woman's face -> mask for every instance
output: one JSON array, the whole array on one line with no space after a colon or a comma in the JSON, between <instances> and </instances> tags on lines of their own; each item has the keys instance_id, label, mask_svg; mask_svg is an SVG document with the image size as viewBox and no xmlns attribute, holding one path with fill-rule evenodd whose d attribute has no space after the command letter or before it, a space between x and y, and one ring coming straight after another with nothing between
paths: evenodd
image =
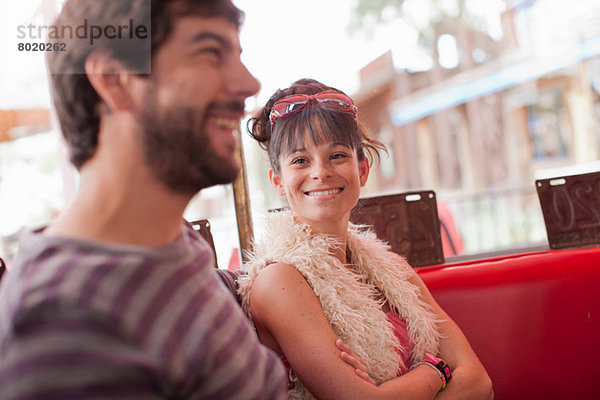
<instances>
[{"instance_id":1,"label":"woman's face","mask_svg":"<svg viewBox=\"0 0 600 400\"><path fill-rule=\"evenodd\" d=\"M360 192L360 187L364 186L368 176L369 168L367 160L359 161L356 152L345 145L336 143L328 143L315 145L311 140L306 140L302 147L280 156L280 174L270 170L269 175L272 183L280 195L285 195L292 211L295 216L311 226L319 225L329 222L334 223L347 222L350 211L357 203Z\"/></svg>"}]
</instances>

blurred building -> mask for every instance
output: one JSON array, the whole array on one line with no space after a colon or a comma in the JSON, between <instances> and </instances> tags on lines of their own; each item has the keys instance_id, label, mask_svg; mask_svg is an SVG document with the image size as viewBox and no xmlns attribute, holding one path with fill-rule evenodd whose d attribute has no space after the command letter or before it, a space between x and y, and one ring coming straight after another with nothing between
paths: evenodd
<instances>
[{"instance_id":1,"label":"blurred building","mask_svg":"<svg viewBox=\"0 0 600 400\"><path fill-rule=\"evenodd\" d=\"M395 68L392 51L385 53L360 70L361 86L356 95L361 120L371 132L390 148L390 156L383 159L369 190L380 193L419 188L436 190L439 199L450 207L465 238L465 252L479 252L542 242L546 239L534 185L535 178L562 167L587 164L600 158L600 3L581 0L510 1L502 15L503 37L498 41L463 25L437 26L438 41L452 37L458 62L451 68L441 67L439 50L434 52L433 68L418 72Z\"/></svg>"}]
</instances>

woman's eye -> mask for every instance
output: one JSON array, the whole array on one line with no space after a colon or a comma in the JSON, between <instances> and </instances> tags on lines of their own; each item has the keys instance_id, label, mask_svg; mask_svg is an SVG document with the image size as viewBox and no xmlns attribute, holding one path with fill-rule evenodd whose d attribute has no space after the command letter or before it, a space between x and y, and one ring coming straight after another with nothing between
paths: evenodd
<instances>
[{"instance_id":1,"label":"woman's eye","mask_svg":"<svg viewBox=\"0 0 600 400\"><path fill-rule=\"evenodd\" d=\"M346 158L347 156L346 154L342 153L336 153L331 156L332 159L339 159Z\"/></svg>"},{"instance_id":2,"label":"woman's eye","mask_svg":"<svg viewBox=\"0 0 600 400\"><path fill-rule=\"evenodd\" d=\"M304 158L296 158L292 160L292 164L303 164L307 162L308 161Z\"/></svg>"}]
</instances>

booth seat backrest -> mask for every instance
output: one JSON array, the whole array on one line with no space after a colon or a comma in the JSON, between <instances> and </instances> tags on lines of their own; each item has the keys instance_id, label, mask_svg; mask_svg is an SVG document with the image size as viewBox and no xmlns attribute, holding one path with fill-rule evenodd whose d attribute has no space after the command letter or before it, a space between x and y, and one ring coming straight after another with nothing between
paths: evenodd
<instances>
[{"instance_id":1,"label":"booth seat backrest","mask_svg":"<svg viewBox=\"0 0 600 400\"><path fill-rule=\"evenodd\" d=\"M6 269L6 266L4 261L1 257L0 260L0 279L1 279Z\"/></svg>"},{"instance_id":2,"label":"booth seat backrest","mask_svg":"<svg viewBox=\"0 0 600 400\"><path fill-rule=\"evenodd\" d=\"M242 303L242 298L237 292L239 288L238 280L239 276L245 274L245 272L238 270L234 270L214 269L217 275L221 281L231 293L237 302L241 307Z\"/></svg>"},{"instance_id":3,"label":"booth seat backrest","mask_svg":"<svg viewBox=\"0 0 600 400\"><path fill-rule=\"evenodd\" d=\"M598 382L600 358L600 247L593 248L550 251L516 255L499 258L420 268L418 272L438 302L461 328L490 375L492 379L497 400L568 399L600 399Z\"/></svg>"}]
</instances>

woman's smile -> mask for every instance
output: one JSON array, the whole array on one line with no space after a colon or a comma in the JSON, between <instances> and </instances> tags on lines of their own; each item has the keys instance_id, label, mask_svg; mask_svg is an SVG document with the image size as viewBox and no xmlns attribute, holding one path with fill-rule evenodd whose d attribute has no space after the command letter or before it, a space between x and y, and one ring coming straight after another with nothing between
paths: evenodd
<instances>
[{"instance_id":1,"label":"woman's smile","mask_svg":"<svg viewBox=\"0 0 600 400\"><path fill-rule=\"evenodd\" d=\"M319 199L332 198L343 191L343 188L334 188L330 189L323 189L307 191L306 190L305 194L310 197Z\"/></svg>"}]
</instances>

